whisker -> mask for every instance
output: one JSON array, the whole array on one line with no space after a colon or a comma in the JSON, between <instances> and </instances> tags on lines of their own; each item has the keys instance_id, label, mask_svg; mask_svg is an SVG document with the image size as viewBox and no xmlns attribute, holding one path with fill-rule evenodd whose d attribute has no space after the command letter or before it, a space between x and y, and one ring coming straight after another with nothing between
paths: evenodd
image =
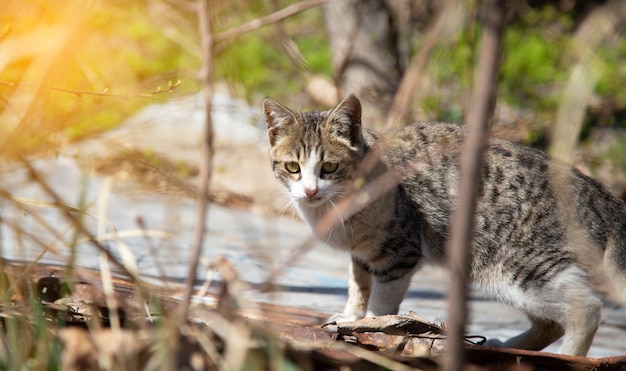
<instances>
[{"instance_id":1,"label":"whisker","mask_svg":"<svg viewBox=\"0 0 626 371\"><path fill-rule=\"evenodd\" d=\"M297 201L290 199L290 205L294 207L291 208L291 216L294 218L298 217L297 209L298 205L298 201Z\"/></svg>"},{"instance_id":2,"label":"whisker","mask_svg":"<svg viewBox=\"0 0 626 371\"><path fill-rule=\"evenodd\" d=\"M277 195L276 201L275 199L274 203L274 207L277 209L280 207L280 209L278 213L279 216L284 216L285 212L291 207L289 206L294 206L295 208L295 204L288 192L282 192ZM295 217L295 210L296 209L292 208L291 213L292 213L291 217Z\"/></svg>"},{"instance_id":3,"label":"whisker","mask_svg":"<svg viewBox=\"0 0 626 371\"><path fill-rule=\"evenodd\" d=\"M283 207L280 209L279 214L281 216L283 216L288 209L290 208L291 204L291 200L287 199Z\"/></svg>"},{"instance_id":4,"label":"whisker","mask_svg":"<svg viewBox=\"0 0 626 371\"><path fill-rule=\"evenodd\" d=\"M339 212L336 202L333 200L329 200L329 201L331 205L339 215L339 220L341 224L342 229L344 233L344 235L348 235L347 234L346 224L348 224L350 228L350 232L352 233L353 232L353 228L350 219L345 217L346 216Z\"/></svg>"}]
</instances>

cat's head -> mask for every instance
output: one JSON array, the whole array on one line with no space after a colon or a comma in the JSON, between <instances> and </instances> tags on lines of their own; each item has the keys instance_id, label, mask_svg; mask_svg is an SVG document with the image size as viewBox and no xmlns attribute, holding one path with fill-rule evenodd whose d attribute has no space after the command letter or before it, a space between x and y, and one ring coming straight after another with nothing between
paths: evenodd
<instances>
[{"instance_id":1,"label":"cat's head","mask_svg":"<svg viewBox=\"0 0 626 371\"><path fill-rule=\"evenodd\" d=\"M271 158L275 175L288 189L290 199L299 207L318 207L330 201L336 201L344 195L358 165L363 155L364 144L361 128L361 103L354 95L350 95L333 109L326 111L301 112L292 110L269 98L263 102L265 119L267 124Z\"/></svg>"}]
</instances>

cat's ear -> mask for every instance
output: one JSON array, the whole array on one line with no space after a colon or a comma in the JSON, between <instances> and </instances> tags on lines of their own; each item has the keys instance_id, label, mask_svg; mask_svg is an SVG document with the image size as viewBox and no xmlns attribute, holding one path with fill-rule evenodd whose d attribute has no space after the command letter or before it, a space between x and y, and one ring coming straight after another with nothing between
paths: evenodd
<instances>
[{"instance_id":1,"label":"cat's ear","mask_svg":"<svg viewBox=\"0 0 626 371\"><path fill-rule=\"evenodd\" d=\"M292 121L296 121L295 115L291 110L270 98L266 98L263 102L263 108L265 119L268 129L278 126L286 122Z\"/></svg>"},{"instance_id":2,"label":"cat's ear","mask_svg":"<svg viewBox=\"0 0 626 371\"><path fill-rule=\"evenodd\" d=\"M297 120L294 113L291 110L270 98L266 98L263 102L263 109L268 131L268 137L271 145L275 144L276 137L280 126L290 122L296 122Z\"/></svg>"},{"instance_id":3,"label":"cat's ear","mask_svg":"<svg viewBox=\"0 0 626 371\"><path fill-rule=\"evenodd\" d=\"M344 100L340 102L330 114L328 120L347 125L354 124L361 125L361 104L358 98L353 94L351 94L344 99Z\"/></svg>"},{"instance_id":4,"label":"cat's ear","mask_svg":"<svg viewBox=\"0 0 626 371\"><path fill-rule=\"evenodd\" d=\"M352 144L356 144L361 138L361 117L362 113L361 104L358 98L354 95L350 94L334 108L328 117L327 122L337 128L335 132L348 138Z\"/></svg>"}]
</instances>

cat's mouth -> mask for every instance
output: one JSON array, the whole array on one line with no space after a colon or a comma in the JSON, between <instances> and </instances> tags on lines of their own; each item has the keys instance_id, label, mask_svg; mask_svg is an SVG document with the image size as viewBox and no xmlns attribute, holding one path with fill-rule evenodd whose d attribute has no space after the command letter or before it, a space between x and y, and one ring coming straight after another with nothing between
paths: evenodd
<instances>
[{"instance_id":1,"label":"cat's mouth","mask_svg":"<svg viewBox=\"0 0 626 371\"><path fill-rule=\"evenodd\" d=\"M327 202L327 198L322 196L315 196L313 197L304 197L300 199L300 202L305 205L311 207L316 207L321 205Z\"/></svg>"}]
</instances>

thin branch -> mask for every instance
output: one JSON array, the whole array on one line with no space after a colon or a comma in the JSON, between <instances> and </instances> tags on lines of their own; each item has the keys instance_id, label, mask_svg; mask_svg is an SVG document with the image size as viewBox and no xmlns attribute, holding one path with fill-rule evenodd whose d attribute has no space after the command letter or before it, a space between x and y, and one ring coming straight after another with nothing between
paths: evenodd
<instances>
[{"instance_id":1,"label":"thin branch","mask_svg":"<svg viewBox=\"0 0 626 371\"><path fill-rule=\"evenodd\" d=\"M476 202L475 196L477 192L484 148L487 141L488 124L493 112L498 73L501 59L501 43L505 25L505 0L492 0L487 2L484 23L485 29L481 38L478 63L474 77L474 85L466 122L469 132L465 139L461 157L460 172L459 199L452 219L453 223L448 246L448 265L451 277L451 286L448 295L448 314L447 318L448 344L448 354L446 358L446 369L450 371L462 370L464 362L464 336L467 317L467 284L469 276L471 261L470 249L472 240Z\"/></svg>"},{"instance_id":2,"label":"thin branch","mask_svg":"<svg viewBox=\"0 0 626 371\"><path fill-rule=\"evenodd\" d=\"M275 31L281 47L287 57L298 69L305 76L313 74L313 71L306 59L298 47L298 46L288 34L285 29L282 23L279 21L275 23ZM273 0L268 2L271 11L275 13L278 6L276 0Z\"/></svg>"},{"instance_id":3,"label":"thin branch","mask_svg":"<svg viewBox=\"0 0 626 371\"><path fill-rule=\"evenodd\" d=\"M180 325L184 324L188 316L189 307L197 272L199 261L202 251L206 226L208 204L207 199L212 170L213 132L211 116L212 103L213 59L214 38L211 21L209 0L198 0L199 33L200 31L202 64L199 76L202 86L205 111L205 121L204 134L202 140L202 147L200 173L200 183L197 196L196 224L191 255L183 300L181 304Z\"/></svg>"},{"instance_id":4,"label":"thin branch","mask_svg":"<svg viewBox=\"0 0 626 371\"><path fill-rule=\"evenodd\" d=\"M148 93L145 93L133 95L122 95L109 93L109 88L105 89L101 92L87 91L54 87L46 86L42 86L43 89L72 94L81 97L85 95L119 98L134 98L138 97L149 98L155 95L173 92L181 83L180 79L175 82L169 81L166 89L159 86L154 90ZM14 82L0 81L0 85L9 86L11 87L19 85L31 85L35 88L38 84L23 82Z\"/></svg>"},{"instance_id":5,"label":"thin branch","mask_svg":"<svg viewBox=\"0 0 626 371\"><path fill-rule=\"evenodd\" d=\"M299 13L322 4L330 0L306 0L286 7L276 12L260 18L255 19L241 25L216 34L213 37L213 43L215 44L237 38L245 34L256 30L268 25L275 23Z\"/></svg>"}]
</instances>

